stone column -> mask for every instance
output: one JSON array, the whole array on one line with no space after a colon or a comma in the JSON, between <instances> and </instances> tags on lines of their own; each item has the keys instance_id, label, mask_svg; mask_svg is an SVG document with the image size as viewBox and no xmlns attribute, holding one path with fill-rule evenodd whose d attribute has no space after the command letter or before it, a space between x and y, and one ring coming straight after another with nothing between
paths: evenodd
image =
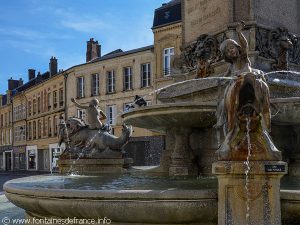
<instances>
[{"instance_id":1,"label":"stone column","mask_svg":"<svg viewBox=\"0 0 300 225\"><path fill-rule=\"evenodd\" d=\"M246 178L245 173L246 167L244 161L220 161L213 164L213 172L218 178L219 185L218 196L218 225L281 225L280 189L280 178L287 173L287 165L285 162L269 161L250 161L250 171L249 180L246 190ZM248 212L249 217L245 218ZM247 205L249 206L249 210L247 210Z\"/></svg>"},{"instance_id":2,"label":"stone column","mask_svg":"<svg viewBox=\"0 0 300 225\"><path fill-rule=\"evenodd\" d=\"M291 176L295 176L300 177L300 145L300 127L296 126L295 125L294 129L293 129L296 134L297 138L296 144L294 145L297 149L296 150L297 152L295 158L295 162L289 165L289 175Z\"/></svg>"},{"instance_id":3,"label":"stone column","mask_svg":"<svg viewBox=\"0 0 300 225\"><path fill-rule=\"evenodd\" d=\"M171 164L169 170L169 175L172 176L189 175L189 171L192 163L190 157L189 144L189 140L190 132L191 132L190 128L180 127L179 127L175 129L175 145L174 150L171 156Z\"/></svg>"}]
</instances>

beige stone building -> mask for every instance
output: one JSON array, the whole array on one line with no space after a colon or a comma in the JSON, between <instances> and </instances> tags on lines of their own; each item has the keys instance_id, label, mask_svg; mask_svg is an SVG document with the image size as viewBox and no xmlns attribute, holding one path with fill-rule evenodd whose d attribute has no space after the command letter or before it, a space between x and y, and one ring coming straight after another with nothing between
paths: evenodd
<instances>
[{"instance_id":1,"label":"beige stone building","mask_svg":"<svg viewBox=\"0 0 300 225\"><path fill-rule=\"evenodd\" d=\"M119 49L105 55L101 56L99 43L91 39L87 44L87 62L83 64L74 66L66 71L67 77L67 94L66 98L67 104L66 117L76 116L86 120L85 110L77 107L71 102L71 98L75 98L78 103L87 106L93 98L97 98L100 103L100 107L107 117L106 121L102 122L111 125L114 134L118 137L121 133L123 122L121 116L124 111L129 110L129 106L138 107L134 102L136 95L143 97L148 105L153 104L154 82L154 73L155 68L154 59L153 46L148 46L128 51L123 51ZM158 156L154 156L153 152L156 145L161 145L163 141L163 137L148 130L138 128L134 128L133 136L125 148L126 153L135 160L136 165L143 165L148 162L149 164L158 163ZM98 49L98 51L91 52L89 49ZM146 156L148 160L146 163Z\"/></svg>"},{"instance_id":2,"label":"beige stone building","mask_svg":"<svg viewBox=\"0 0 300 225\"><path fill-rule=\"evenodd\" d=\"M153 25L152 29L154 34L154 43L155 65L155 80L154 78L155 88L157 89L176 82L176 76L174 79L173 75L172 60L175 56L179 56L181 52L182 40L182 33L181 4L181 0L175 0L163 5L155 10L154 17Z\"/></svg>"},{"instance_id":3,"label":"beige stone building","mask_svg":"<svg viewBox=\"0 0 300 225\"><path fill-rule=\"evenodd\" d=\"M60 119L65 117L65 78L63 72L57 73L57 61L53 56L50 60L50 70L44 74L39 74L35 77L34 71L29 71L29 81L27 84L29 88L24 87L26 93L24 93L27 103L27 110L26 149L26 170L32 170L49 171L55 169L56 165L56 161L62 150L58 145L58 126Z\"/></svg>"},{"instance_id":4,"label":"beige stone building","mask_svg":"<svg viewBox=\"0 0 300 225\"><path fill-rule=\"evenodd\" d=\"M12 120L11 116L12 106L10 99L11 99L11 92L12 91L8 90L6 95L2 95L0 98L0 151L0 167L1 167L6 170L13 170L13 153L11 143L12 145Z\"/></svg>"},{"instance_id":5,"label":"beige stone building","mask_svg":"<svg viewBox=\"0 0 300 225\"><path fill-rule=\"evenodd\" d=\"M14 166L16 162L15 156L13 153L12 142L13 144L13 116L12 118L13 112L13 97L15 88L19 87L23 84L23 80L22 79L18 80L13 80L11 77L8 81L8 88L5 95L0 95L0 169L9 170L13 170L15 166Z\"/></svg>"},{"instance_id":6,"label":"beige stone building","mask_svg":"<svg viewBox=\"0 0 300 225\"><path fill-rule=\"evenodd\" d=\"M23 92L18 92L13 97L13 104L12 108L13 116L12 114L13 124L12 132L13 138L13 146L12 146L14 157L14 169L26 170L26 131L27 127L26 120L26 106L27 104L26 97Z\"/></svg>"},{"instance_id":7,"label":"beige stone building","mask_svg":"<svg viewBox=\"0 0 300 225\"><path fill-rule=\"evenodd\" d=\"M74 66L57 74L57 60L51 57L49 67L49 72L35 75L35 71L31 69L28 72L28 83L14 89L12 106L5 105L0 108L0 114L5 118L6 112L13 121L13 125L4 125L0 127L2 133L11 132L11 142L3 142L1 155L2 169L5 161L5 156L9 157L9 153L3 153L5 148L11 150L11 169L44 170L48 171L54 169L56 160L62 150L58 147L57 126L60 118L67 118L73 116L86 120L85 110L78 108L71 102L71 98L75 98L78 103L87 106L93 98L97 98L103 111L107 115L107 119L103 122L108 124L113 128L113 132L116 136L120 135L122 128L122 113L132 107L138 107L135 103L135 96L143 97L148 105L156 104L155 89L177 82L172 73L172 58L180 53L182 38L181 11L181 0L174 0L156 9L152 28L154 35L154 45L126 51L119 49L102 56L101 47L98 42L91 39L87 42L86 63ZM160 153L164 146L164 136L144 129L134 128L133 136L124 149L128 156L134 158L136 165L158 164Z\"/></svg>"}]
</instances>

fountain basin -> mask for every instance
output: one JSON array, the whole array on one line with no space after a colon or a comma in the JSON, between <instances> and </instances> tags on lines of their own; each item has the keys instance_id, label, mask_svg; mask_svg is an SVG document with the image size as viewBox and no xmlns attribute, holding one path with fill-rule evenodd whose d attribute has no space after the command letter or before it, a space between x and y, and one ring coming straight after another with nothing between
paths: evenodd
<instances>
[{"instance_id":1,"label":"fountain basin","mask_svg":"<svg viewBox=\"0 0 300 225\"><path fill-rule=\"evenodd\" d=\"M5 193L8 199L17 206L26 210L27 217L36 218L52 217L59 218L84 218L88 219L109 218L113 224L190 224L194 223L201 224L215 224L217 219L217 192L213 189L200 189L196 190L194 186L184 190L175 188L153 189L144 190L140 189L102 190L95 190L96 186L91 190L84 190L77 186L73 189L65 188L55 183L55 179L64 179L61 177L37 176L36 177L24 178L13 180L5 183L4 187ZM178 181L178 185L183 185L185 182ZM43 186L43 182L51 184ZM93 180L93 177L88 178ZM215 183L215 178L212 183ZM67 186L68 181L65 181Z\"/></svg>"},{"instance_id":2,"label":"fountain basin","mask_svg":"<svg viewBox=\"0 0 300 225\"><path fill-rule=\"evenodd\" d=\"M212 126L216 121L214 116L216 108L216 104L212 103L193 104L189 103L170 103L166 104L162 104L139 108L135 110L130 111L123 114L124 122L141 128L145 128L154 131L164 133L169 129L175 127L205 127Z\"/></svg>"},{"instance_id":3,"label":"fountain basin","mask_svg":"<svg viewBox=\"0 0 300 225\"><path fill-rule=\"evenodd\" d=\"M152 177L142 178L144 175L131 178L129 174L121 175L103 176L99 178L95 177L81 176L74 177L54 176L36 176L12 180L4 184L5 194L10 201L17 206L25 209L28 218L68 218L96 219L105 217L111 220L113 224L193 224L217 225L217 180L214 178L194 179L180 179L158 178ZM284 190L281 190L281 195L282 215L283 225L297 225L300 218L300 199L299 182L294 180L290 184L284 185L285 179L283 185ZM98 180L102 180L104 184L97 185ZM119 190L115 189L119 186Z\"/></svg>"}]
</instances>

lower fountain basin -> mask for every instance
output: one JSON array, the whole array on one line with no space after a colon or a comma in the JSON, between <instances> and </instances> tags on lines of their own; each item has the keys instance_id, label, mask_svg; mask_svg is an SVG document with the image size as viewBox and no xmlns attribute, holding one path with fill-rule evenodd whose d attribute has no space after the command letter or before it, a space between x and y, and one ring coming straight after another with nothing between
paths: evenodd
<instances>
[{"instance_id":1,"label":"lower fountain basin","mask_svg":"<svg viewBox=\"0 0 300 225\"><path fill-rule=\"evenodd\" d=\"M17 206L25 209L28 218L75 218L90 219L107 218L114 224L153 224L194 224L217 225L217 178L204 178L200 179L190 178L171 178L141 174L111 174L97 177L89 176L36 176L17 179L7 182L4 186L5 194L10 201ZM298 224L300 217L300 184L299 179L283 179L281 193L282 215L283 225L294 225Z\"/></svg>"},{"instance_id":2,"label":"lower fountain basin","mask_svg":"<svg viewBox=\"0 0 300 225\"><path fill-rule=\"evenodd\" d=\"M165 178L152 177L145 178L141 176L132 176L128 175L113 175L113 178L108 176L92 177L84 177L38 176L13 180L5 183L4 187L5 193L8 199L17 206L25 209L28 218L82 218L89 219L108 218L114 224L188 224L194 223L201 224L216 224L217 218L217 194L215 190L210 188L216 185L216 179L209 178L202 180L191 181L190 179L182 180L176 180ZM102 184L97 186L98 180L102 180ZM104 190L95 190L98 188ZM145 189L147 185L149 189ZM156 189L152 189L155 185ZM187 189L179 189L181 187Z\"/></svg>"}]
</instances>

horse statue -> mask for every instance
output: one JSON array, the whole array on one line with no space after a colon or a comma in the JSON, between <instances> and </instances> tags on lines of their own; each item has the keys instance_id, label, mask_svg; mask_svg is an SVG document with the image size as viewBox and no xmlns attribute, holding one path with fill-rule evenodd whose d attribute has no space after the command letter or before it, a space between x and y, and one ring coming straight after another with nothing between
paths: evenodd
<instances>
[{"instance_id":1,"label":"horse statue","mask_svg":"<svg viewBox=\"0 0 300 225\"><path fill-rule=\"evenodd\" d=\"M82 120L78 118L73 117L68 119L66 123L61 123L59 126L59 147L63 141L65 142L67 147L61 156L62 159L71 157L77 158L78 156L92 158L96 155L107 150L118 152L121 152L121 148L128 142L132 134L132 126L128 126L124 123L121 136L117 137L109 133L109 129L90 129Z\"/></svg>"}]
</instances>

